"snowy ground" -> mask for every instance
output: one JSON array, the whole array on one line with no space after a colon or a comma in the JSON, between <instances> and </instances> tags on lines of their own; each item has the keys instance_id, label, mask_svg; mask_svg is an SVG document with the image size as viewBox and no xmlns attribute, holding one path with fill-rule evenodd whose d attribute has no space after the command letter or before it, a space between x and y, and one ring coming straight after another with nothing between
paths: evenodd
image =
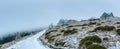
<instances>
[{"instance_id":1,"label":"snowy ground","mask_svg":"<svg viewBox=\"0 0 120 49\"><path fill-rule=\"evenodd\" d=\"M50 49L46 46L42 45L42 43L38 41L38 39L45 31L46 30L42 31L35 35L26 39L19 42L5 49Z\"/></svg>"},{"instance_id":2,"label":"snowy ground","mask_svg":"<svg viewBox=\"0 0 120 49\"><path fill-rule=\"evenodd\" d=\"M109 47L108 49L120 49L120 42L117 41L116 44L116 46Z\"/></svg>"}]
</instances>

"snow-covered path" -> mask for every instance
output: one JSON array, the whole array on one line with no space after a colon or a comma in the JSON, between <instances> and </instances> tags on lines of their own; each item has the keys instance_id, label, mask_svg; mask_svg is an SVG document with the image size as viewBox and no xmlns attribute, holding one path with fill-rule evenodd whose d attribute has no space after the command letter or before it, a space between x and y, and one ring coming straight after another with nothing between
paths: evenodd
<instances>
[{"instance_id":1,"label":"snow-covered path","mask_svg":"<svg viewBox=\"0 0 120 49\"><path fill-rule=\"evenodd\" d=\"M42 31L35 35L26 39L19 42L5 49L50 49L46 46L42 45L42 43L38 41L38 39L45 31L46 30Z\"/></svg>"}]
</instances>

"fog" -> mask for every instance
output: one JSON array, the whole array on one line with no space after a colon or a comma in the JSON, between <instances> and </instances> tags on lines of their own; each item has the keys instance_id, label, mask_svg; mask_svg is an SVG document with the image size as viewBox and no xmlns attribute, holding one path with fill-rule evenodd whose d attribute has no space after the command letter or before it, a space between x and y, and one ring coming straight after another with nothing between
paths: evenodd
<instances>
[{"instance_id":1,"label":"fog","mask_svg":"<svg viewBox=\"0 0 120 49\"><path fill-rule=\"evenodd\" d=\"M19 31L23 30L32 29L40 27L45 27L51 24L52 22L52 24L56 24L59 20L60 19L74 19L78 20L87 19L93 17L97 17L102 16L100 15L104 12L113 12L115 16L120 16L120 10L119 12L120 7L119 4L120 6L119 0L0 0L0 35L7 34L10 32Z\"/></svg>"}]
</instances>

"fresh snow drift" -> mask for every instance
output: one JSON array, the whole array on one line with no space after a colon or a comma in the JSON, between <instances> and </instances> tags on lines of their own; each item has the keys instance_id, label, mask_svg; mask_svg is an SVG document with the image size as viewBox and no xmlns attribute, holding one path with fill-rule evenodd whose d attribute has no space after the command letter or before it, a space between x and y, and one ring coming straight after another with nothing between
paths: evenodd
<instances>
[{"instance_id":1,"label":"fresh snow drift","mask_svg":"<svg viewBox=\"0 0 120 49\"><path fill-rule=\"evenodd\" d=\"M46 46L42 45L42 43L38 41L38 39L45 31L46 30L42 31L35 35L31 37L21 41L5 49L50 49Z\"/></svg>"}]
</instances>

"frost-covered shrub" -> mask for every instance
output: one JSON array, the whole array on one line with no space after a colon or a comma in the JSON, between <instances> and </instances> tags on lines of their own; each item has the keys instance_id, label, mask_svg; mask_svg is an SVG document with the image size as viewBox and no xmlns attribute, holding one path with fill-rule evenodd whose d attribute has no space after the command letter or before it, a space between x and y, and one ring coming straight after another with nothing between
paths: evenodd
<instances>
[{"instance_id":1,"label":"frost-covered shrub","mask_svg":"<svg viewBox=\"0 0 120 49\"><path fill-rule=\"evenodd\" d=\"M101 38L96 35L92 36L88 36L82 39L81 38L80 45L80 46L84 44L89 41L89 42L100 43L102 42Z\"/></svg>"},{"instance_id":2,"label":"frost-covered shrub","mask_svg":"<svg viewBox=\"0 0 120 49\"><path fill-rule=\"evenodd\" d=\"M65 32L63 34L64 36L73 34L77 33L77 29L73 29L71 30L70 29L62 31Z\"/></svg>"},{"instance_id":3,"label":"frost-covered shrub","mask_svg":"<svg viewBox=\"0 0 120 49\"><path fill-rule=\"evenodd\" d=\"M60 41L56 41L55 46L64 46L65 42Z\"/></svg>"},{"instance_id":4,"label":"frost-covered shrub","mask_svg":"<svg viewBox=\"0 0 120 49\"><path fill-rule=\"evenodd\" d=\"M45 35L45 39L47 39L49 43L53 42L55 38L53 38L61 35L62 34L58 34L54 35L50 34L46 36Z\"/></svg>"},{"instance_id":5,"label":"frost-covered shrub","mask_svg":"<svg viewBox=\"0 0 120 49\"><path fill-rule=\"evenodd\" d=\"M116 24L120 24L120 22L116 22Z\"/></svg>"},{"instance_id":6,"label":"frost-covered shrub","mask_svg":"<svg viewBox=\"0 0 120 49\"><path fill-rule=\"evenodd\" d=\"M64 32L66 30L61 30L61 32Z\"/></svg>"},{"instance_id":7,"label":"frost-covered shrub","mask_svg":"<svg viewBox=\"0 0 120 49\"><path fill-rule=\"evenodd\" d=\"M88 46L87 49L108 49L106 47L96 44L92 44Z\"/></svg>"},{"instance_id":8,"label":"frost-covered shrub","mask_svg":"<svg viewBox=\"0 0 120 49\"><path fill-rule=\"evenodd\" d=\"M89 25L94 25L98 23L94 22L89 22L88 26Z\"/></svg>"},{"instance_id":9,"label":"frost-covered shrub","mask_svg":"<svg viewBox=\"0 0 120 49\"><path fill-rule=\"evenodd\" d=\"M51 30L49 28L45 34L46 36L50 34L52 32L57 32L57 30Z\"/></svg>"},{"instance_id":10,"label":"frost-covered shrub","mask_svg":"<svg viewBox=\"0 0 120 49\"><path fill-rule=\"evenodd\" d=\"M49 43L53 42L54 40L53 36L48 36L47 38Z\"/></svg>"},{"instance_id":11,"label":"frost-covered shrub","mask_svg":"<svg viewBox=\"0 0 120 49\"><path fill-rule=\"evenodd\" d=\"M30 35L32 33L26 32L28 33L23 32L25 33L21 33L20 36L22 37Z\"/></svg>"},{"instance_id":12,"label":"frost-covered shrub","mask_svg":"<svg viewBox=\"0 0 120 49\"><path fill-rule=\"evenodd\" d=\"M116 31L119 36L120 34L120 29L117 29Z\"/></svg>"},{"instance_id":13,"label":"frost-covered shrub","mask_svg":"<svg viewBox=\"0 0 120 49\"><path fill-rule=\"evenodd\" d=\"M45 36L45 39L47 39L49 43L50 43L54 41L54 37L53 39L54 35L53 37L50 33L49 35Z\"/></svg>"},{"instance_id":14,"label":"frost-covered shrub","mask_svg":"<svg viewBox=\"0 0 120 49\"><path fill-rule=\"evenodd\" d=\"M57 30L50 30L48 31L49 33L53 32L57 32Z\"/></svg>"},{"instance_id":15,"label":"frost-covered shrub","mask_svg":"<svg viewBox=\"0 0 120 49\"><path fill-rule=\"evenodd\" d=\"M109 41L110 40L106 37L102 39L105 41Z\"/></svg>"},{"instance_id":16,"label":"frost-covered shrub","mask_svg":"<svg viewBox=\"0 0 120 49\"><path fill-rule=\"evenodd\" d=\"M117 28L120 28L120 26L117 26Z\"/></svg>"},{"instance_id":17,"label":"frost-covered shrub","mask_svg":"<svg viewBox=\"0 0 120 49\"><path fill-rule=\"evenodd\" d=\"M99 31L97 30L102 31L110 31L115 29L115 27L113 26L98 26L100 27L97 27L93 30L95 31Z\"/></svg>"},{"instance_id":18,"label":"frost-covered shrub","mask_svg":"<svg viewBox=\"0 0 120 49\"><path fill-rule=\"evenodd\" d=\"M70 28L75 26L69 25L71 26L67 26L66 28Z\"/></svg>"},{"instance_id":19,"label":"frost-covered shrub","mask_svg":"<svg viewBox=\"0 0 120 49\"><path fill-rule=\"evenodd\" d=\"M85 44L86 47L94 43L90 41L86 41Z\"/></svg>"},{"instance_id":20,"label":"frost-covered shrub","mask_svg":"<svg viewBox=\"0 0 120 49\"><path fill-rule=\"evenodd\" d=\"M84 25L80 25L83 26L88 26L88 24L82 24Z\"/></svg>"},{"instance_id":21,"label":"frost-covered shrub","mask_svg":"<svg viewBox=\"0 0 120 49\"><path fill-rule=\"evenodd\" d=\"M45 34L46 36L50 34L50 32L46 32Z\"/></svg>"},{"instance_id":22,"label":"frost-covered shrub","mask_svg":"<svg viewBox=\"0 0 120 49\"><path fill-rule=\"evenodd\" d=\"M97 26L100 26L102 24L98 23L97 22Z\"/></svg>"}]
</instances>

